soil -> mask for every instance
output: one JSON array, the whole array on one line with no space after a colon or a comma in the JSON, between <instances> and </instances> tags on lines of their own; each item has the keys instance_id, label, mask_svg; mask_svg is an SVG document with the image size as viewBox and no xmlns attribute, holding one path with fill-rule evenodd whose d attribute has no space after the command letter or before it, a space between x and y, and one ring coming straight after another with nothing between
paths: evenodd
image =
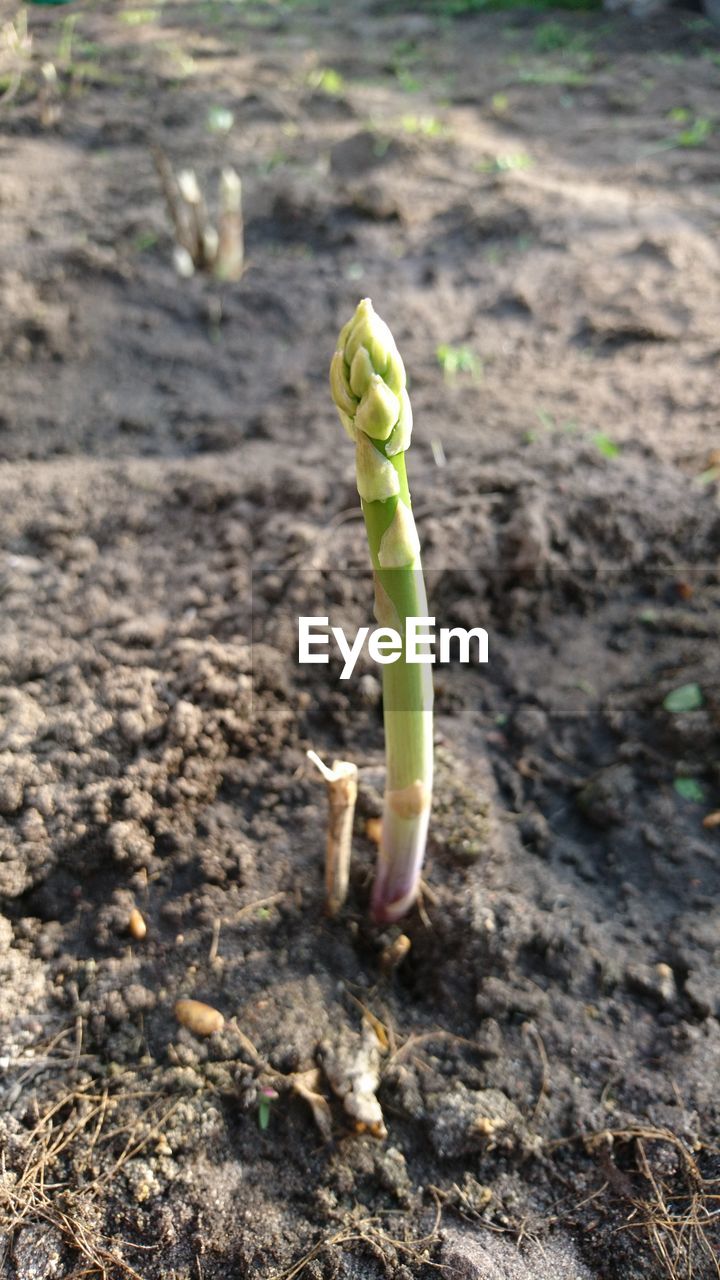
<instances>
[{"instance_id":1,"label":"soil","mask_svg":"<svg viewBox=\"0 0 720 1280\"><path fill-rule=\"evenodd\" d=\"M102 2L28 11L33 44L16 93L1 106L0 355L3 391L0 409L0 1016L0 1274L13 1277L324 1278L639 1280L720 1276L720 905L720 660L720 550L718 33L698 14L677 10L640 24L620 15L509 12L452 17L448 7L160 0L146 8ZM379 680L368 662L345 684L338 668L297 666L296 614L329 611L347 627L370 621L371 599L350 449L328 400L326 371L338 329L364 294L390 323L409 371L416 426L408 461L433 610L442 624L487 627L490 664L436 670L437 789L422 905L401 926L412 946L395 969L382 963L400 928L379 932L366 919L383 754ZM210 201L223 163L243 176L248 268L238 285L179 276L150 145L196 171ZM361 766L350 896L339 918L322 911L326 792L304 756L308 748ZM329 1082L369 1057L388 1137L358 1132ZM176 1021L177 998L200 999L225 1015L223 1029L204 1037ZM41 64L56 64L58 92L42 90ZM668 710L666 695L687 685L686 709ZM144 938L130 932L134 908L146 922Z\"/></svg>"}]
</instances>

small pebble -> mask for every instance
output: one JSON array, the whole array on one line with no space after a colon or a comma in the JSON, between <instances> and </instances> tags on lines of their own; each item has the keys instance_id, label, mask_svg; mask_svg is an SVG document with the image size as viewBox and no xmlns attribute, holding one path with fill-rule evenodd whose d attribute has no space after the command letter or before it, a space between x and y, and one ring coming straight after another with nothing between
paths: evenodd
<instances>
[{"instance_id":1,"label":"small pebble","mask_svg":"<svg viewBox=\"0 0 720 1280\"><path fill-rule=\"evenodd\" d=\"M198 1036L209 1036L223 1029L224 1023L224 1018L220 1011L202 1002L192 999L181 999L176 1002L174 1009L175 1015L179 1023Z\"/></svg>"},{"instance_id":2,"label":"small pebble","mask_svg":"<svg viewBox=\"0 0 720 1280\"><path fill-rule=\"evenodd\" d=\"M128 922L128 929L133 938L139 941L145 938L147 931L147 926L144 918L141 913L137 908L133 908L130 914Z\"/></svg>"},{"instance_id":3,"label":"small pebble","mask_svg":"<svg viewBox=\"0 0 720 1280\"><path fill-rule=\"evenodd\" d=\"M381 956L381 968L385 973L389 973L400 965L411 949L411 939L406 935L401 933L389 944L383 950Z\"/></svg>"},{"instance_id":4,"label":"small pebble","mask_svg":"<svg viewBox=\"0 0 720 1280\"><path fill-rule=\"evenodd\" d=\"M365 825L365 834L370 841L379 847L381 841L382 831L382 818L372 817L366 820Z\"/></svg>"}]
</instances>

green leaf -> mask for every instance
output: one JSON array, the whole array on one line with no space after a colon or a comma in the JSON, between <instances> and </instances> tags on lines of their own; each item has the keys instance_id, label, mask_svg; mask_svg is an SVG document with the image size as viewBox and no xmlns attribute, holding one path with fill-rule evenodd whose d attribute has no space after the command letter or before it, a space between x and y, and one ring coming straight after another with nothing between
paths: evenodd
<instances>
[{"instance_id":1,"label":"green leaf","mask_svg":"<svg viewBox=\"0 0 720 1280\"><path fill-rule=\"evenodd\" d=\"M663 700L664 709L673 713L680 713L692 711L702 707L704 701L702 691L699 685L693 682L678 687L669 692Z\"/></svg>"},{"instance_id":2,"label":"green leaf","mask_svg":"<svg viewBox=\"0 0 720 1280\"><path fill-rule=\"evenodd\" d=\"M258 1122L260 1130L263 1131L267 1130L269 1124L270 1114L270 1105L268 1100L263 1098L259 1101L258 1108Z\"/></svg>"},{"instance_id":3,"label":"green leaf","mask_svg":"<svg viewBox=\"0 0 720 1280\"><path fill-rule=\"evenodd\" d=\"M118 14L119 20L129 26L136 26L151 23L157 20L160 16L159 9L148 8L144 9L139 8L137 9L127 9L122 11Z\"/></svg>"},{"instance_id":4,"label":"green leaf","mask_svg":"<svg viewBox=\"0 0 720 1280\"><path fill-rule=\"evenodd\" d=\"M401 119L400 123L405 132L412 134L417 134L433 138L444 136L446 132L445 126L436 116L428 115L404 114Z\"/></svg>"},{"instance_id":5,"label":"green leaf","mask_svg":"<svg viewBox=\"0 0 720 1280\"><path fill-rule=\"evenodd\" d=\"M307 82L310 87L318 90L330 96L338 96L344 88L344 80L341 74L331 67L321 67L313 70L307 77Z\"/></svg>"},{"instance_id":6,"label":"green leaf","mask_svg":"<svg viewBox=\"0 0 720 1280\"><path fill-rule=\"evenodd\" d=\"M457 347L442 343L436 350L436 357L443 370L445 378L451 378L459 373L467 373L476 378L481 378L483 371L483 362L470 348L462 346Z\"/></svg>"},{"instance_id":7,"label":"green leaf","mask_svg":"<svg viewBox=\"0 0 720 1280\"><path fill-rule=\"evenodd\" d=\"M620 452L620 446L603 433L596 433L592 438L592 442L602 455L609 459L617 457Z\"/></svg>"},{"instance_id":8,"label":"green leaf","mask_svg":"<svg viewBox=\"0 0 720 1280\"><path fill-rule=\"evenodd\" d=\"M704 790L702 786L696 779L688 777L677 777L674 781L674 789L683 799L695 803L703 803L705 796Z\"/></svg>"},{"instance_id":9,"label":"green leaf","mask_svg":"<svg viewBox=\"0 0 720 1280\"><path fill-rule=\"evenodd\" d=\"M140 253L152 248L158 243L158 234L154 230L148 229L138 233L132 242L132 246L135 251Z\"/></svg>"},{"instance_id":10,"label":"green leaf","mask_svg":"<svg viewBox=\"0 0 720 1280\"><path fill-rule=\"evenodd\" d=\"M476 167L479 172L492 173L499 173L531 169L534 163L532 158L527 152L519 151L498 154L493 158L478 163Z\"/></svg>"},{"instance_id":11,"label":"green leaf","mask_svg":"<svg viewBox=\"0 0 720 1280\"><path fill-rule=\"evenodd\" d=\"M708 118L698 117L689 128L681 131L677 133L674 140L677 145L683 147L692 147L701 146L711 135L713 128L712 121Z\"/></svg>"}]
</instances>

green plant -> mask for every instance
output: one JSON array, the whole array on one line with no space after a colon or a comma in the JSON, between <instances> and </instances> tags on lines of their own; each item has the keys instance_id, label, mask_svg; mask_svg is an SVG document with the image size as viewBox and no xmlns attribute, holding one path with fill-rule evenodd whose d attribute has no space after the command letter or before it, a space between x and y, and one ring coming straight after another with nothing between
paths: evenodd
<instances>
[{"instance_id":1,"label":"green plant","mask_svg":"<svg viewBox=\"0 0 720 1280\"><path fill-rule=\"evenodd\" d=\"M25 69L29 65L32 49L32 36L28 34L27 11L22 8L13 22L9 20L0 27L0 102L8 103L16 94L20 87Z\"/></svg>"},{"instance_id":2,"label":"green plant","mask_svg":"<svg viewBox=\"0 0 720 1280\"><path fill-rule=\"evenodd\" d=\"M446 128L437 117L430 115L405 114L401 119L401 126L406 133L417 134L427 137L443 137L447 132Z\"/></svg>"},{"instance_id":3,"label":"green plant","mask_svg":"<svg viewBox=\"0 0 720 1280\"><path fill-rule=\"evenodd\" d=\"M548 21L542 23L536 28L533 40L535 47L539 52L550 52L570 49L576 47L577 37L563 24L556 21Z\"/></svg>"},{"instance_id":4,"label":"green plant","mask_svg":"<svg viewBox=\"0 0 720 1280\"><path fill-rule=\"evenodd\" d=\"M613 459L619 456L621 450L619 445L604 433L599 432L592 435L592 442L604 458Z\"/></svg>"},{"instance_id":5,"label":"green plant","mask_svg":"<svg viewBox=\"0 0 720 1280\"><path fill-rule=\"evenodd\" d=\"M532 168L534 164L533 158L527 152L519 151L515 152L497 155L491 159L480 162L476 167L479 172L492 173L499 173L526 170Z\"/></svg>"},{"instance_id":6,"label":"green plant","mask_svg":"<svg viewBox=\"0 0 720 1280\"><path fill-rule=\"evenodd\" d=\"M391 66L399 85L405 92L414 93L419 91L422 87L422 81L415 72L422 60L422 57L414 41L400 40L394 45L391 52Z\"/></svg>"},{"instance_id":7,"label":"green plant","mask_svg":"<svg viewBox=\"0 0 720 1280\"><path fill-rule=\"evenodd\" d=\"M568 434L575 432L578 428L578 423L572 419L561 421L542 407L536 407L535 412L538 422L543 431L548 432L551 436L559 433ZM538 432L533 429L529 429L524 436L525 443L534 443L538 438Z\"/></svg>"},{"instance_id":8,"label":"green plant","mask_svg":"<svg viewBox=\"0 0 720 1280\"><path fill-rule=\"evenodd\" d=\"M153 248L157 245L159 237L157 232L150 229L138 233L131 242L133 248L136 252L141 253Z\"/></svg>"},{"instance_id":9,"label":"green plant","mask_svg":"<svg viewBox=\"0 0 720 1280\"><path fill-rule=\"evenodd\" d=\"M344 81L342 75L333 68L317 68L307 75L307 84L312 88L331 96L336 96L341 93L344 87Z\"/></svg>"},{"instance_id":10,"label":"green plant","mask_svg":"<svg viewBox=\"0 0 720 1280\"><path fill-rule=\"evenodd\" d=\"M331 392L343 425L356 447L356 479L364 516L375 582L375 615L381 629L403 634L408 620L427 617L427 601L404 460L413 424L404 366L388 326L377 316L369 299L364 299L341 331L330 369ZM397 920L410 908L417 895L429 821L433 774L432 683L429 666L424 662L410 662L402 651L396 660L383 663L383 701L386 748L386 785L378 868L372 895L372 916L381 923Z\"/></svg>"},{"instance_id":11,"label":"green plant","mask_svg":"<svg viewBox=\"0 0 720 1280\"><path fill-rule=\"evenodd\" d=\"M701 708L704 702L702 691L700 687L695 681L675 688L666 695L663 701L664 709L674 714L685 713Z\"/></svg>"},{"instance_id":12,"label":"green plant","mask_svg":"<svg viewBox=\"0 0 720 1280\"><path fill-rule=\"evenodd\" d=\"M458 347L442 344L436 349L436 357L443 370L445 378L449 380L459 373L468 373L478 380L483 374L483 362L470 348L463 346Z\"/></svg>"},{"instance_id":13,"label":"green plant","mask_svg":"<svg viewBox=\"0 0 720 1280\"><path fill-rule=\"evenodd\" d=\"M517 78L520 83L542 86L555 86L567 88L578 88L586 86L589 82L586 74L576 68L562 64L555 65L529 66L519 68Z\"/></svg>"},{"instance_id":14,"label":"green plant","mask_svg":"<svg viewBox=\"0 0 720 1280\"><path fill-rule=\"evenodd\" d=\"M118 15L120 21L126 25L131 26L145 25L156 21L160 15L158 9L150 8L144 9L126 9L121 11Z\"/></svg>"},{"instance_id":15,"label":"green plant","mask_svg":"<svg viewBox=\"0 0 720 1280\"><path fill-rule=\"evenodd\" d=\"M260 1090L260 1096L258 1100L258 1124L261 1131L265 1131L269 1126L272 1103L279 1097L278 1093L272 1087L266 1086Z\"/></svg>"},{"instance_id":16,"label":"green plant","mask_svg":"<svg viewBox=\"0 0 720 1280\"><path fill-rule=\"evenodd\" d=\"M415 93L420 91L422 87L422 81L416 76L405 66L397 66L395 69L395 75L399 85L402 90L408 93Z\"/></svg>"},{"instance_id":17,"label":"green plant","mask_svg":"<svg viewBox=\"0 0 720 1280\"><path fill-rule=\"evenodd\" d=\"M62 24L60 38L58 43L57 60L58 64L63 67L68 67L72 65L73 51L73 43L75 27L77 20L77 14L72 14L65 18Z\"/></svg>"},{"instance_id":18,"label":"green plant","mask_svg":"<svg viewBox=\"0 0 720 1280\"><path fill-rule=\"evenodd\" d=\"M492 96L490 105L492 113L496 115L501 116L507 113L509 106L509 101L508 97L505 93L497 92Z\"/></svg>"},{"instance_id":19,"label":"green plant","mask_svg":"<svg viewBox=\"0 0 720 1280\"><path fill-rule=\"evenodd\" d=\"M429 0L424 7L433 12L446 18L459 17L479 12L513 11L518 9L533 12L545 12L549 10L592 11L601 7L601 0Z\"/></svg>"},{"instance_id":20,"label":"green plant","mask_svg":"<svg viewBox=\"0 0 720 1280\"><path fill-rule=\"evenodd\" d=\"M206 119L208 131L214 134L221 135L225 135L229 133L233 126L235 118L233 112L227 108L220 105L216 105L211 107L208 111Z\"/></svg>"},{"instance_id":21,"label":"green plant","mask_svg":"<svg viewBox=\"0 0 720 1280\"><path fill-rule=\"evenodd\" d=\"M677 794L687 801L698 804L703 803L705 796L705 791L701 784L695 778L683 776L677 776L674 781L674 788Z\"/></svg>"},{"instance_id":22,"label":"green plant","mask_svg":"<svg viewBox=\"0 0 720 1280\"><path fill-rule=\"evenodd\" d=\"M677 132L670 141L673 146L684 147L694 147L703 145L709 138L713 130L713 123L708 117L696 117L688 127Z\"/></svg>"}]
</instances>

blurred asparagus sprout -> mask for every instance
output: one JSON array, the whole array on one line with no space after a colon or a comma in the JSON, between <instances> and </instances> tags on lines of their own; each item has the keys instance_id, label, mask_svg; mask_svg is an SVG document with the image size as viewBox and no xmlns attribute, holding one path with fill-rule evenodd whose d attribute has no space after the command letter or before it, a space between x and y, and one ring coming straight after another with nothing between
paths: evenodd
<instances>
[{"instance_id":1,"label":"blurred asparagus sprout","mask_svg":"<svg viewBox=\"0 0 720 1280\"><path fill-rule=\"evenodd\" d=\"M42 128L52 129L59 123L62 112L59 77L55 63L48 61L39 64L37 59L33 57L33 40L28 30L27 9L19 9L15 18L0 25L0 107L10 105L21 89L31 89L38 105L39 120ZM66 20L65 27L70 20Z\"/></svg>"},{"instance_id":2,"label":"blurred asparagus sprout","mask_svg":"<svg viewBox=\"0 0 720 1280\"><path fill-rule=\"evenodd\" d=\"M206 271L225 283L240 280L245 267L241 180L235 170L226 165L221 172L218 187L218 213L216 225L211 221L206 203L195 172L191 169L174 171L166 155L159 147L154 147L153 156L162 187L175 238L173 260L178 274L187 279L199 271Z\"/></svg>"},{"instance_id":3,"label":"blurred asparagus sprout","mask_svg":"<svg viewBox=\"0 0 720 1280\"><path fill-rule=\"evenodd\" d=\"M373 309L371 299L364 299L340 334L330 370L331 392L343 426L356 446L356 477L367 533L375 583L375 616L380 626L405 634L406 619L426 619L428 611L420 554L405 468L405 453L411 441L412 413L406 386L405 369L390 330ZM378 867L372 897L372 913L377 922L392 922L403 916L417 897L429 823L433 770L432 681L428 662L408 661L403 652L395 662L383 666L383 701L386 747L386 783Z\"/></svg>"},{"instance_id":4,"label":"blurred asparagus sprout","mask_svg":"<svg viewBox=\"0 0 720 1280\"><path fill-rule=\"evenodd\" d=\"M8 104L16 95L21 85L23 76L30 63L32 51L32 38L28 32L27 9L20 9L15 18L4 22L0 27L0 104Z\"/></svg>"}]
</instances>

